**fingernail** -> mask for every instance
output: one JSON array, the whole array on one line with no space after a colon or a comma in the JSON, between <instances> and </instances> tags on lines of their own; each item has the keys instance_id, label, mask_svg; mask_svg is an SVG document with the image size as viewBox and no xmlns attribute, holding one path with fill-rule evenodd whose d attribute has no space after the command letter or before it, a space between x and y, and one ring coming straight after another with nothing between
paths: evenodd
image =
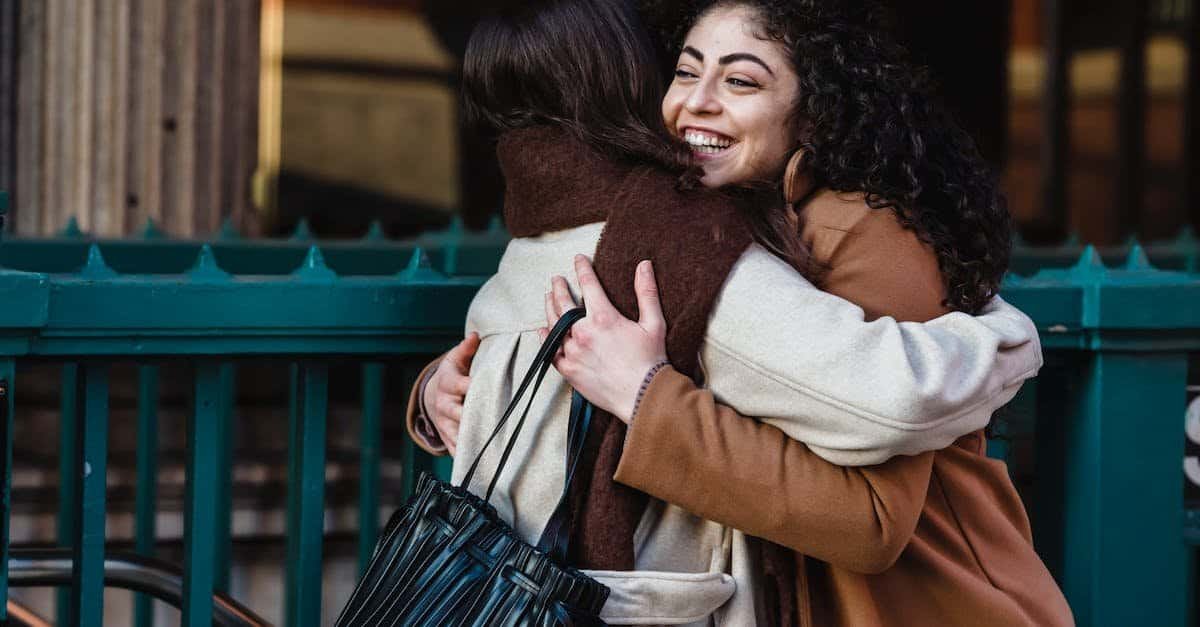
<instances>
[{"instance_id":1,"label":"fingernail","mask_svg":"<svg viewBox=\"0 0 1200 627\"><path fill-rule=\"evenodd\" d=\"M644 275L649 274L652 268L652 262L649 260L643 260L639 265L638 270Z\"/></svg>"}]
</instances>

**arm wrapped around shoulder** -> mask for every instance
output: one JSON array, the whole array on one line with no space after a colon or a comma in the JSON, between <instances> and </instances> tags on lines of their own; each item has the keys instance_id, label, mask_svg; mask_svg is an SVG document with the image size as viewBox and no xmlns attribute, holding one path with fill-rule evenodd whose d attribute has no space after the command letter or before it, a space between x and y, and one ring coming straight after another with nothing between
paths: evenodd
<instances>
[{"instance_id":1,"label":"arm wrapped around shoulder","mask_svg":"<svg viewBox=\"0 0 1200 627\"><path fill-rule=\"evenodd\" d=\"M1043 363L1036 327L1023 313L997 297L978 317L954 312L925 323L898 322L888 316L868 322L860 306L820 290L768 252L755 244L738 261L723 288L710 321L701 355L708 376L707 384L718 400L746 415L775 417L766 421L808 445L818 455L838 465L873 465L900 454L912 455L949 446L957 438L986 426L995 410L1012 399L1024 381L1034 376Z\"/></svg>"}]
</instances>

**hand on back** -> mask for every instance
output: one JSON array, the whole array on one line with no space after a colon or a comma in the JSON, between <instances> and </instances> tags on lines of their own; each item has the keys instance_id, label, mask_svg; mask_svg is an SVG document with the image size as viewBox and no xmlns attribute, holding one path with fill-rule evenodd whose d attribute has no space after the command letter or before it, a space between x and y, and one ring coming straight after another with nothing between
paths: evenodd
<instances>
[{"instance_id":1,"label":"hand on back","mask_svg":"<svg viewBox=\"0 0 1200 627\"><path fill-rule=\"evenodd\" d=\"M598 407L607 411L627 423L631 421L637 396L647 372L658 363L666 360L666 327L651 263L643 260L638 266L634 281L640 317L637 321L627 319L611 304L599 281L589 260L581 255L575 258L575 270L588 314L573 326L554 362L555 367L571 386ZM564 277L552 278L552 288L545 300L547 328L541 330L542 338L563 313L577 306Z\"/></svg>"},{"instance_id":2,"label":"hand on back","mask_svg":"<svg viewBox=\"0 0 1200 627\"><path fill-rule=\"evenodd\" d=\"M462 419L463 406L470 382L470 366L481 341L477 333L471 333L445 355L425 387L423 401L429 417L450 455L455 456L460 423Z\"/></svg>"}]
</instances>

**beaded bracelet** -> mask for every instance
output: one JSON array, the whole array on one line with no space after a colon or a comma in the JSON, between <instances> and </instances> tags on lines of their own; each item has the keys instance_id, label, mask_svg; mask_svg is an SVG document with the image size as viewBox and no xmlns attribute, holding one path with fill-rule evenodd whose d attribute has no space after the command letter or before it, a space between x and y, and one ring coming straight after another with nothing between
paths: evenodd
<instances>
[{"instance_id":1,"label":"beaded bracelet","mask_svg":"<svg viewBox=\"0 0 1200 627\"><path fill-rule=\"evenodd\" d=\"M650 384L659 371L663 368L670 365L669 360L663 359L652 366L648 371L638 391L636 396L632 414L630 416L630 422L636 416L642 400Z\"/></svg>"}]
</instances>

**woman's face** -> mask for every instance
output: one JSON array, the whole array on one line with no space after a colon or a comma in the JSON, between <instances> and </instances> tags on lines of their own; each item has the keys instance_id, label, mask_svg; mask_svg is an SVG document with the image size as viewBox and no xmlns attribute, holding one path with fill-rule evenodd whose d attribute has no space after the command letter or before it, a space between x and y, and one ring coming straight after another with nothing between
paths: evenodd
<instances>
[{"instance_id":1,"label":"woman's face","mask_svg":"<svg viewBox=\"0 0 1200 627\"><path fill-rule=\"evenodd\" d=\"M671 131L689 143L705 172L702 182L707 187L771 180L780 174L785 163L798 144L797 130L791 114L798 96L798 79L782 45L755 37L756 13L749 7L717 8L702 17L689 32L676 66L675 76L663 101L664 119Z\"/></svg>"}]
</instances>

